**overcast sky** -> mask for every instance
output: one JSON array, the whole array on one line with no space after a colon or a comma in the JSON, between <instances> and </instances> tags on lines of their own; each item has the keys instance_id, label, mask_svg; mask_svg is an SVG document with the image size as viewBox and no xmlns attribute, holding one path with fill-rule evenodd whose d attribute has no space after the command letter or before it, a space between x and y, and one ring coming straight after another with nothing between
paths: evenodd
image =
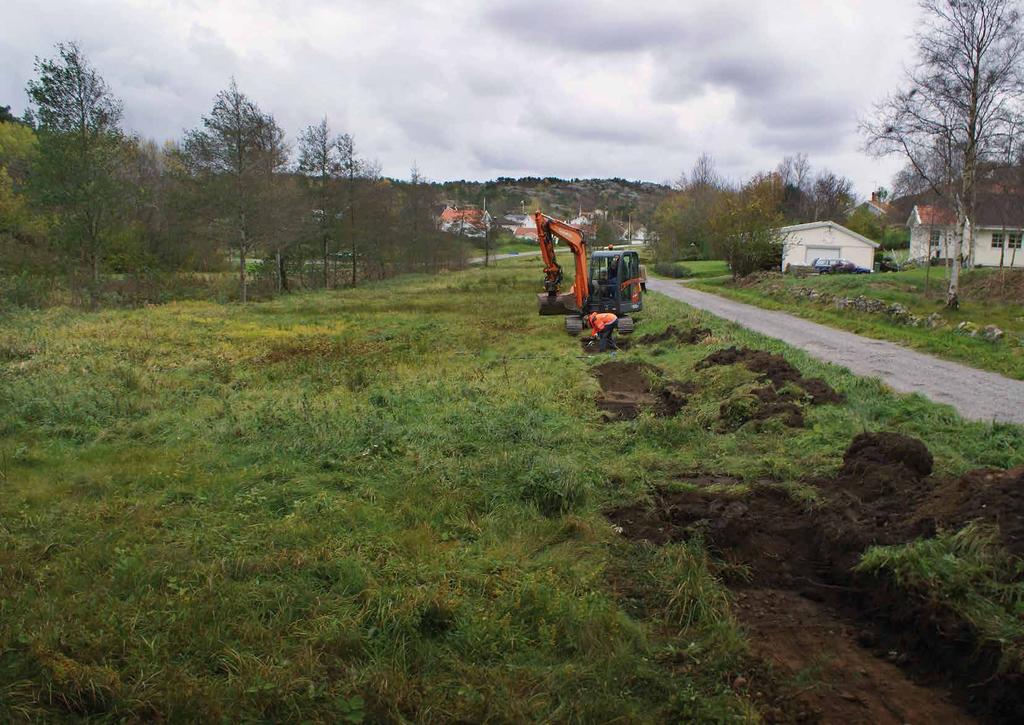
<instances>
[{"instance_id":1,"label":"overcast sky","mask_svg":"<svg viewBox=\"0 0 1024 725\"><path fill-rule=\"evenodd\" d=\"M620 177L658 181L674 179L704 150L712 154L723 174L735 180L774 166L784 154L806 152L816 168L826 166L853 178L862 197L876 184L888 185L899 160L875 160L862 154L855 124L877 98L892 90L913 53L910 37L918 13L912 0L611 0L447 0L441 3L385 0L4 0L0 30L0 103L22 112L35 56L50 56L55 42L75 39L124 103L126 125L140 135L163 141L197 124L231 76L295 138L300 129L326 115L334 129L353 133L359 151L379 161L385 174L405 178L413 161L432 180L505 176Z\"/></svg>"}]
</instances>

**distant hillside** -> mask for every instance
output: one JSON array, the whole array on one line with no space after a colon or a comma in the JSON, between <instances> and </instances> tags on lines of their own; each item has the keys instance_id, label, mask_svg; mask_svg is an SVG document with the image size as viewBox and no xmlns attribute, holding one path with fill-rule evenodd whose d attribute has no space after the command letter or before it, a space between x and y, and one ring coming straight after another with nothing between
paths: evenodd
<instances>
[{"instance_id":1,"label":"distant hillside","mask_svg":"<svg viewBox=\"0 0 1024 725\"><path fill-rule=\"evenodd\" d=\"M470 204L480 206L486 201L487 209L494 215L524 211L531 212L539 208L552 216L569 219L576 216L581 207L585 211L597 208L607 210L614 218L624 220L632 212L634 221L648 222L656 206L671 189L666 185L649 182L628 181L620 178L602 179L570 179L526 177L517 179L502 177L486 182L457 181L434 184L443 199L462 205Z\"/></svg>"}]
</instances>

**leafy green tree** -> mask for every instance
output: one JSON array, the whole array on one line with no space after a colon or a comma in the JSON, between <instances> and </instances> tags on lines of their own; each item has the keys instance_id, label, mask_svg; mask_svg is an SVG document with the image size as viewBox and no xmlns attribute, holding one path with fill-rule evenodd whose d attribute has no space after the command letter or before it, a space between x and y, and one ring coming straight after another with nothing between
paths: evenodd
<instances>
[{"instance_id":1,"label":"leafy green tree","mask_svg":"<svg viewBox=\"0 0 1024 725\"><path fill-rule=\"evenodd\" d=\"M883 229L878 217L867 209L863 205L856 208L846 219L844 224L847 228L875 241L880 242L883 240Z\"/></svg>"},{"instance_id":2,"label":"leafy green tree","mask_svg":"<svg viewBox=\"0 0 1024 725\"><path fill-rule=\"evenodd\" d=\"M726 259L735 279L756 271L780 268L783 254L783 241L778 230L784 224L783 205L785 187L778 173L757 175L739 191L724 193L718 199L710 217L709 224L712 234L712 248L717 258Z\"/></svg>"},{"instance_id":3,"label":"leafy green tree","mask_svg":"<svg viewBox=\"0 0 1024 725\"><path fill-rule=\"evenodd\" d=\"M663 261L672 261L697 256L709 257L711 250L711 240L710 217L717 200L726 189L726 185L717 172L712 157L706 153L699 156L689 174L683 174L675 184L677 191L663 200L655 211L652 223L658 239L655 248L656 257Z\"/></svg>"},{"instance_id":4,"label":"leafy green tree","mask_svg":"<svg viewBox=\"0 0 1024 725\"><path fill-rule=\"evenodd\" d=\"M56 45L56 58L36 61L37 78L29 82L27 89L37 126L38 154L32 169L30 184L34 199L55 216L54 232L60 245L90 269L94 288L98 285L103 253L119 229L127 188L119 172L123 163L126 137L120 127L122 105L74 42Z\"/></svg>"}]
</instances>

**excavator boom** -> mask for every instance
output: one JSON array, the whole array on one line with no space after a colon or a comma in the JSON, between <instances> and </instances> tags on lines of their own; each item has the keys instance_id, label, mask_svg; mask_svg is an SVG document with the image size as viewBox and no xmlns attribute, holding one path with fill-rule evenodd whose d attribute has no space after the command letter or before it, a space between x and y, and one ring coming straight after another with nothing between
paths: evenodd
<instances>
[{"instance_id":1,"label":"excavator boom","mask_svg":"<svg viewBox=\"0 0 1024 725\"><path fill-rule=\"evenodd\" d=\"M582 312L589 294L589 282L587 270L587 257L585 237L581 229L537 211L535 215L540 250L545 267L545 292L538 296L541 314L565 314L569 312ZM575 277L568 294L561 294L560 286L563 280L562 268L557 262L554 245L555 237L565 242L574 255Z\"/></svg>"}]
</instances>

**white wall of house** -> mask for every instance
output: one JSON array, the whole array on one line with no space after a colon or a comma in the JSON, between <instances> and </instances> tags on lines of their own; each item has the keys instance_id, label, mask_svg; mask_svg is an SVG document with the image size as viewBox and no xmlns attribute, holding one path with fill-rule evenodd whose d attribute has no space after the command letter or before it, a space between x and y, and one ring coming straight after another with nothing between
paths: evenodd
<instances>
[{"instance_id":1,"label":"white wall of house","mask_svg":"<svg viewBox=\"0 0 1024 725\"><path fill-rule=\"evenodd\" d=\"M1017 268L1024 268L1024 250L1022 240L1023 230L1008 230L980 227L975 232L975 265L986 267L1011 266ZM914 258L937 257L944 260L953 256L954 230L952 226L939 226L931 227L923 224L913 226L911 230L910 257Z\"/></svg>"},{"instance_id":2,"label":"white wall of house","mask_svg":"<svg viewBox=\"0 0 1024 725\"><path fill-rule=\"evenodd\" d=\"M1024 269L1024 250L1022 242L1022 230L1010 230L979 228L975 234L975 265L988 267L997 266L1011 266Z\"/></svg>"},{"instance_id":3,"label":"white wall of house","mask_svg":"<svg viewBox=\"0 0 1024 725\"><path fill-rule=\"evenodd\" d=\"M834 222L817 222L781 228L784 248L782 266L783 271L790 266L803 266L812 264L815 258L822 257L846 259L860 266L873 269L875 250L878 244Z\"/></svg>"}]
</instances>

